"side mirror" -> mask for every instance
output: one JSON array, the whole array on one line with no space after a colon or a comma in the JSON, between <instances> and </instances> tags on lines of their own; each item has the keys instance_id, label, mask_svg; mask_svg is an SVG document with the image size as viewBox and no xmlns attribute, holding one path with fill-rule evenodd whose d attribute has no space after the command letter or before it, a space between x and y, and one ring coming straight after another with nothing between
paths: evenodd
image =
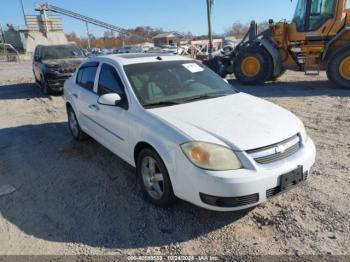
<instances>
[{"instance_id":1,"label":"side mirror","mask_svg":"<svg viewBox=\"0 0 350 262\"><path fill-rule=\"evenodd\" d=\"M99 103L97 104L112 106L116 106L121 100L121 98L119 94L115 93L108 93L110 94L105 94L99 97L97 102Z\"/></svg>"},{"instance_id":2,"label":"side mirror","mask_svg":"<svg viewBox=\"0 0 350 262\"><path fill-rule=\"evenodd\" d=\"M35 56L34 59L34 61L39 62L40 62L40 57L39 56Z\"/></svg>"}]
</instances>

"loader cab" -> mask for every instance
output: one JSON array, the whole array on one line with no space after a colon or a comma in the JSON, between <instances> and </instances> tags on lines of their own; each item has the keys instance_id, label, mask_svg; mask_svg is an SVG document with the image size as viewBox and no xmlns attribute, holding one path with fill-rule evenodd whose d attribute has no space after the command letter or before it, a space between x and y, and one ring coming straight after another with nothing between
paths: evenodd
<instances>
[{"instance_id":1,"label":"loader cab","mask_svg":"<svg viewBox=\"0 0 350 262\"><path fill-rule=\"evenodd\" d=\"M322 27L327 21L335 17L336 10L337 0L298 0L293 20L292 22L296 25L297 32L309 32L316 31Z\"/></svg>"}]
</instances>

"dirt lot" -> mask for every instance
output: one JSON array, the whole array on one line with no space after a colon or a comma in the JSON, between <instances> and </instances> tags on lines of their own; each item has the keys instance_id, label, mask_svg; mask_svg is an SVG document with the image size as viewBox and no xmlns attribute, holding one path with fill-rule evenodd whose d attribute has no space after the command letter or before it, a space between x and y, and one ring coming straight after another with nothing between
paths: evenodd
<instances>
[{"instance_id":1,"label":"dirt lot","mask_svg":"<svg viewBox=\"0 0 350 262\"><path fill-rule=\"evenodd\" d=\"M0 254L209 254L213 255L252 254L346 254L350 255L350 137L350 90L340 89L327 82L325 76L310 78L298 73L288 73L277 82L258 87L243 87L232 81L240 90L265 98L292 111L304 121L308 132L317 145L317 158L313 173L308 183L273 199L257 208L243 212L220 213L207 211L181 201L170 209L160 209L144 202L136 182L134 169L92 140L81 143L73 141L67 127L63 100L61 96L43 96L33 81L30 63L0 65L0 185L13 185L17 190L11 194L0 196Z\"/></svg>"}]
</instances>

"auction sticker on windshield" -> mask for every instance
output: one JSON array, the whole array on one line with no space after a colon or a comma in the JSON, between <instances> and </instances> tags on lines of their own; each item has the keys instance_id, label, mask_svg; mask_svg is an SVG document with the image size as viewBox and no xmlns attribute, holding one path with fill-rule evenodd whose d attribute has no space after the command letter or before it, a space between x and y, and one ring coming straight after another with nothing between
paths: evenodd
<instances>
[{"instance_id":1,"label":"auction sticker on windshield","mask_svg":"<svg viewBox=\"0 0 350 262\"><path fill-rule=\"evenodd\" d=\"M205 70L197 64L195 63L186 63L188 64L183 64L184 67L188 70L193 73L201 72Z\"/></svg>"}]
</instances>

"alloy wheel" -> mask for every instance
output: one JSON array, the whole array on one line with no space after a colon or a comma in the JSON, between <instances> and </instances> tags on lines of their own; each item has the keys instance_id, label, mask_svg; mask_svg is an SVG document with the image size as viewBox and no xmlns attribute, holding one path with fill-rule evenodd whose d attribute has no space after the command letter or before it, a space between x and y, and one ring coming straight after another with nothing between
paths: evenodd
<instances>
[{"instance_id":1,"label":"alloy wheel","mask_svg":"<svg viewBox=\"0 0 350 262\"><path fill-rule=\"evenodd\" d=\"M77 120L75 115L73 111L71 110L70 109L69 118L69 126L71 131L74 136L74 137L78 137L79 133L79 129Z\"/></svg>"},{"instance_id":2,"label":"alloy wheel","mask_svg":"<svg viewBox=\"0 0 350 262\"><path fill-rule=\"evenodd\" d=\"M161 199L164 193L164 179L163 175L159 166L154 158L150 156L147 156L142 159L142 164L141 169L142 179L146 189L149 195L156 200Z\"/></svg>"}]
</instances>

